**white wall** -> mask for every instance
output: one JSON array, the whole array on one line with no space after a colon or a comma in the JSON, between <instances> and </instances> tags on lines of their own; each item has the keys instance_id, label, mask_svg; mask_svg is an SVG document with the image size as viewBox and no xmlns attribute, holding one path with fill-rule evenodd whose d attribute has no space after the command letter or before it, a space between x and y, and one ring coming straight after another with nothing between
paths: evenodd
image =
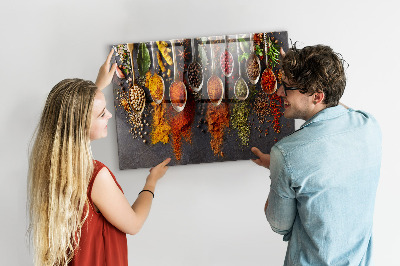
<instances>
[{"instance_id":1,"label":"white wall","mask_svg":"<svg viewBox=\"0 0 400 266\"><path fill-rule=\"evenodd\" d=\"M246 1L186 1L182 0L160 1L26 1L0 1L0 34L1 38L0 61L1 92L0 119L1 178L0 265L31 265L32 257L26 243L26 182L28 145L49 90L60 80L69 77L95 79L98 68L105 58L109 44L235 33L288 30L290 38L304 45L326 44L342 54L349 63L347 88L342 102L356 109L366 110L376 116L382 127L384 141L381 179L378 189L374 222L376 265L396 265L400 234L398 189L400 185L398 169L399 149L398 129L399 98L398 73L400 73L398 45L400 40L398 29L399 22L396 1L297 1ZM149 219L138 236L128 236L129 262L133 265L282 265L286 247L280 236L272 232L263 214L263 208L269 189L269 173L248 161L232 162L172 167L159 185ZM144 184L147 169L119 171L118 164L115 121L110 121L108 138L92 143L95 158L106 163L114 172L131 203ZM105 92L109 108L113 110L111 85Z\"/></svg>"}]
</instances>

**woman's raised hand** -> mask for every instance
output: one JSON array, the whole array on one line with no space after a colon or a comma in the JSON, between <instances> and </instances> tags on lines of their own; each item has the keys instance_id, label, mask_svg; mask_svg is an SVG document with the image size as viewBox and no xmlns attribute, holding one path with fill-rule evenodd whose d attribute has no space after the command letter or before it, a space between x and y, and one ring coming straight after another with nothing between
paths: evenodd
<instances>
[{"instance_id":1,"label":"woman's raised hand","mask_svg":"<svg viewBox=\"0 0 400 266\"><path fill-rule=\"evenodd\" d=\"M111 66L111 70L110 68L110 64L111 60L114 50L112 49L107 57L107 58L103 65L100 67L97 78L95 83L99 90L102 90L110 84L117 67L117 63L115 63Z\"/></svg>"}]
</instances>

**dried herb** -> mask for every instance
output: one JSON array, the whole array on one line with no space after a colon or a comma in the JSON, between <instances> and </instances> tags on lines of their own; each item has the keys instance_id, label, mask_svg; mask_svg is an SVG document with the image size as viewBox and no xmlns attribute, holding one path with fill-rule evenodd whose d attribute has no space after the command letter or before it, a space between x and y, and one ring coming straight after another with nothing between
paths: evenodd
<instances>
[{"instance_id":1,"label":"dried herb","mask_svg":"<svg viewBox=\"0 0 400 266\"><path fill-rule=\"evenodd\" d=\"M247 87L244 79L240 78L239 78L236 84L235 89L235 95L239 98L246 98L248 92L248 88Z\"/></svg>"},{"instance_id":2,"label":"dried herb","mask_svg":"<svg viewBox=\"0 0 400 266\"><path fill-rule=\"evenodd\" d=\"M235 128L238 132L238 136L240 140L241 145L246 146L250 145L249 144L250 132L250 127L248 119L250 111L249 107L249 103L246 101L242 101L240 102L236 102L234 105L231 118L232 127Z\"/></svg>"},{"instance_id":3,"label":"dried herb","mask_svg":"<svg viewBox=\"0 0 400 266\"><path fill-rule=\"evenodd\" d=\"M273 68L280 63L279 56L280 56L279 47L277 44L277 40L273 41L272 38L274 37L270 38L268 36L267 45L267 52L268 64L270 68Z\"/></svg>"},{"instance_id":4,"label":"dried herb","mask_svg":"<svg viewBox=\"0 0 400 266\"><path fill-rule=\"evenodd\" d=\"M150 57L149 51L147 48L145 43L141 43L139 44L138 59L137 57L139 74L141 76L145 76L146 72L149 70L151 62Z\"/></svg>"}]
</instances>

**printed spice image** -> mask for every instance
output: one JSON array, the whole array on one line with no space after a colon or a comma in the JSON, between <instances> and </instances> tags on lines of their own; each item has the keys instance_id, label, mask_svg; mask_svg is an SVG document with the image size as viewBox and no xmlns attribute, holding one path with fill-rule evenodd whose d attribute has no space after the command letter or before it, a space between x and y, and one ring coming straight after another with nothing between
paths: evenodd
<instances>
[{"instance_id":1,"label":"printed spice image","mask_svg":"<svg viewBox=\"0 0 400 266\"><path fill-rule=\"evenodd\" d=\"M171 103L178 107L183 107L186 102L186 90L185 86L183 82L173 82L170 88L170 93Z\"/></svg>"},{"instance_id":2,"label":"printed spice image","mask_svg":"<svg viewBox=\"0 0 400 266\"><path fill-rule=\"evenodd\" d=\"M211 135L211 140L210 142L211 148L215 155L223 157L224 155L222 151L222 146L223 142L224 134L226 130L229 126L229 105L223 103L218 106L216 106L209 104L207 108L206 119L208 126L208 130Z\"/></svg>"},{"instance_id":3,"label":"printed spice image","mask_svg":"<svg viewBox=\"0 0 400 266\"><path fill-rule=\"evenodd\" d=\"M219 102L222 97L223 89L223 85L221 81L217 76L213 75L209 80L207 84L207 88L210 101L215 104Z\"/></svg>"},{"instance_id":4,"label":"printed spice image","mask_svg":"<svg viewBox=\"0 0 400 266\"><path fill-rule=\"evenodd\" d=\"M125 116L126 120L130 126L130 132L135 140L138 136L142 139L143 143L147 143L145 139L143 139L145 134L148 134L144 131L144 127L146 122L142 118L143 114L133 111L129 98L129 93L124 91L125 90L121 89L117 92L117 99L119 99L119 107L121 107L124 111Z\"/></svg>"},{"instance_id":5,"label":"printed spice image","mask_svg":"<svg viewBox=\"0 0 400 266\"><path fill-rule=\"evenodd\" d=\"M165 116L166 108L166 104L164 103L158 105L154 103L151 103L153 110L152 124L151 126L152 130L150 134L151 136L151 142L152 144L156 144L160 142L164 144L168 143L169 141L169 136L171 132L171 128L167 121L166 120Z\"/></svg>"},{"instance_id":6,"label":"printed spice image","mask_svg":"<svg viewBox=\"0 0 400 266\"><path fill-rule=\"evenodd\" d=\"M152 97L154 101L159 102L161 102L164 96L164 84L162 79L163 78L156 74L155 74L149 78L148 83L148 87L150 91Z\"/></svg>"},{"instance_id":7,"label":"printed spice image","mask_svg":"<svg viewBox=\"0 0 400 266\"><path fill-rule=\"evenodd\" d=\"M275 93L271 94L266 94L262 92L259 92L254 102L254 109L260 122L263 123L271 123L273 128L276 133L280 133L281 130L280 119L283 114L282 111L283 103L282 98ZM265 135L269 134L266 130Z\"/></svg>"},{"instance_id":8,"label":"printed spice image","mask_svg":"<svg viewBox=\"0 0 400 266\"><path fill-rule=\"evenodd\" d=\"M221 53L220 60L220 66L225 76L229 76L232 74L234 63L233 57L231 53L227 50L225 50L225 51Z\"/></svg>"},{"instance_id":9,"label":"printed spice image","mask_svg":"<svg viewBox=\"0 0 400 266\"><path fill-rule=\"evenodd\" d=\"M169 165L180 165L196 163L236 160L249 160L252 156L251 147L258 147L265 153L269 152L274 143L294 131L294 120L283 118L284 107L282 100L276 93L277 84L281 82L282 71L281 66L280 48L288 50L287 32L271 32L205 37L163 41L134 43L122 44L113 46L117 69L113 78L115 111L117 128L118 152L121 169L154 167L154 159L173 158Z\"/></svg>"},{"instance_id":10,"label":"printed spice image","mask_svg":"<svg viewBox=\"0 0 400 266\"><path fill-rule=\"evenodd\" d=\"M250 80L256 80L258 77L260 73L259 64L256 57L254 56L250 56L248 60L247 59L246 68L247 74Z\"/></svg>"},{"instance_id":11,"label":"printed spice image","mask_svg":"<svg viewBox=\"0 0 400 266\"><path fill-rule=\"evenodd\" d=\"M201 65L196 62L192 62L194 63L189 64L188 71L188 77L189 83L192 87L197 88L199 88L201 84L203 77Z\"/></svg>"},{"instance_id":12,"label":"printed spice image","mask_svg":"<svg viewBox=\"0 0 400 266\"><path fill-rule=\"evenodd\" d=\"M131 106L134 112L141 113L143 110L145 106L145 95L144 91L141 87L137 86L132 86L129 90L129 98Z\"/></svg>"},{"instance_id":13,"label":"printed spice image","mask_svg":"<svg viewBox=\"0 0 400 266\"><path fill-rule=\"evenodd\" d=\"M240 78L237 82L235 88L235 94L237 98L241 99L246 98L248 93L248 89L246 83L244 79Z\"/></svg>"},{"instance_id":14,"label":"printed spice image","mask_svg":"<svg viewBox=\"0 0 400 266\"><path fill-rule=\"evenodd\" d=\"M250 125L248 119L250 111L249 107L249 103L244 101L241 101L236 103L233 108L231 119L232 127L237 130L241 145L246 146L249 144L250 132Z\"/></svg>"},{"instance_id":15,"label":"printed spice image","mask_svg":"<svg viewBox=\"0 0 400 266\"><path fill-rule=\"evenodd\" d=\"M265 69L261 77L261 87L267 94L271 94L275 92L277 88L277 83L276 78L272 70L270 69Z\"/></svg>"},{"instance_id":16,"label":"printed spice image","mask_svg":"<svg viewBox=\"0 0 400 266\"><path fill-rule=\"evenodd\" d=\"M189 143L193 142L192 141L192 132L191 127L193 123L195 115L195 103L193 98L190 98L187 103L184 110L178 113L170 109L169 116L169 124L171 128L171 137L172 141L171 143L176 160L181 160L182 154L182 139Z\"/></svg>"}]
</instances>

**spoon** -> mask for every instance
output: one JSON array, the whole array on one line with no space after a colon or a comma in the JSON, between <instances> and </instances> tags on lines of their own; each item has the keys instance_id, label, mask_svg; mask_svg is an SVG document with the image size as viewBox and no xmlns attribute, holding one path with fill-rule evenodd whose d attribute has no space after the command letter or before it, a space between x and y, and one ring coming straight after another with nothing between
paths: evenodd
<instances>
[{"instance_id":1,"label":"spoon","mask_svg":"<svg viewBox=\"0 0 400 266\"><path fill-rule=\"evenodd\" d=\"M238 100L244 100L248 97L249 93L248 85L242 77L241 74L241 70L239 56L239 40L238 35L236 35L237 43L237 49L238 61L239 77L234 86L234 91L235 95ZM238 91L239 87L239 84L245 84L241 86L244 86L246 93L247 94L243 95Z\"/></svg>"},{"instance_id":2,"label":"spoon","mask_svg":"<svg viewBox=\"0 0 400 266\"><path fill-rule=\"evenodd\" d=\"M201 90L203 83L203 70L201 64L198 63L196 59L197 58L196 49L194 45L194 39L195 38L191 39L192 57L192 62L189 64L188 69L188 76L189 84L191 87L195 92L199 92Z\"/></svg>"},{"instance_id":3,"label":"spoon","mask_svg":"<svg viewBox=\"0 0 400 266\"><path fill-rule=\"evenodd\" d=\"M249 57L246 62L247 69L246 67L247 76L252 84L256 84L258 82L260 75L261 70L260 61L259 59L254 52L254 48L253 33L250 33L250 52L251 50ZM257 76L255 77L249 74L249 65L252 63L256 63L258 67L258 70L254 69L255 70L258 72Z\"/></svg>"},{"instance_id":4,"label":"spoon","mask_svg":"<svg viewBox=\"0 0 400 266\"><path fill-rule=\"evenodd\" d=\"M222 100L224 93L224 89L222 81L216 74L215 76L215 67L213 55L213 52L212 41L210 37L210 56L212 65L211 66L211 72L212 74L208 80L207 85L207 92L210 100L214 106L218 106L222 101ZM220 90L220 93L218 93L218 90Z\"/></svg>"},{"instance_id":5,"label":"spoon","mask_svg":"<svg viewBox=\"0 0 400 266\"><path fill-rule=\"evenodd\" d=\"M163 78L159 75L158 76L157 66L158 64L155 58L156 58L154 51L154 42L151 42L151 50L153 61L154 73L152 77L150 78L149 83L152 81L150 80L155 78L161 80L162 84L162 91L161 98L156 98L156 95L153 95L151 90L150 89L150 94L153 100L156 104L160 104L164 98L165 86Z\"/></svg>"},{"instance_id":6,"label":"spoon","mask_svg":"<svg viewBox=\"0 0 400 266\"><path fill-rule=\"evenodd\" d=\"M267 46L267 37L266 39L267 34L265 32L264 35L264 44L265 54L266 68L263 72L261 78L261 88L268 94L273 94L277 89L277 81L275 75L272 70L268 67ZM270 76L274 81L273 89L272 86L266 87L267 86L272 84L266 84L266 83L262 81L266 79L265 78L266 76Z\"/></svg>"},{"instance_id":7,"label":"spoon","mask_svg":"<svg viewBox=\"0 0 400 266\"><path fill-rule=\"evenodd\" d=\"M177 63L176 59L175 42L171 39L173 57L174 71L174 82L170 85L169 90L169 96L173 107L177 112L181 112L184 108L186 103L187 97L187 92L185 84L181 81L179 80L178 75ZM171 95L171 91L176 92L177 95L181 91L185 92L184 93L184 98L179 97L175 98L173 97L175 93L172 93L172 95Z\"/></svg>"},{"instance_id":8,"label":"spoon","mask_svg":"<svg viewBox=\"0 0 400 266\"><path fill-rule=\"evenodd\" d=\"M220 66L223 73L226 77L230 77L232 75L234 67L234 62L232 54L228 51L228 39L226 34L225 37L225 41L226 47L220 56ZM230 67L229 65L230 61L232 63Z\"/></svg>"},{"instance_id":9,"label":"spoon","mask_svg":"<svg viewBox=\"0 0 400 266\"><path fill-rule=\"evenodd\" d=\"M143 89L135 84L134 64L133 63L133 54L134 44L132 43L127 43L127 47L130 53L131 66L132 78L132 87L129 88L129 98L130 104L134 113L139 114L143 112L145 105L145 93Z\"/></svg>"}]
</instances>

